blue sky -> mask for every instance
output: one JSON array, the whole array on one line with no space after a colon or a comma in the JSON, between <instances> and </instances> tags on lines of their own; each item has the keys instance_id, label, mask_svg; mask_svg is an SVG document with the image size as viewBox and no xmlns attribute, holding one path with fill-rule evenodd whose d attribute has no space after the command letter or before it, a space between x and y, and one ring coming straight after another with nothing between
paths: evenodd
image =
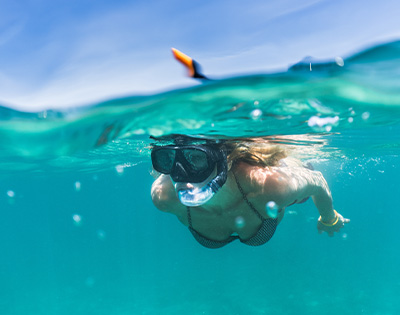
<instances>
[{"instance_id":1,"label":"blue sky","mask_svg":"<svg viewBox=\"0 0 400 315\"><path fill-rule=\"evenodd\" d=\"M195 84L184 76L184 69L172 59L170 47L175 47L190 55L202 64L205 73L215 77L268 72L286 69L288 65L310 55L317 58L342 57L376 43L400 38L400 2L396 0L366 1L356 0L257 0L253 1L233 0L193 0L187 1L167 0L128 1L120 0L107 1L71 0L0 0L0 103L31 111L47 108L82 105L114 97L155 92Z\"/></svg>"}]
</instances>

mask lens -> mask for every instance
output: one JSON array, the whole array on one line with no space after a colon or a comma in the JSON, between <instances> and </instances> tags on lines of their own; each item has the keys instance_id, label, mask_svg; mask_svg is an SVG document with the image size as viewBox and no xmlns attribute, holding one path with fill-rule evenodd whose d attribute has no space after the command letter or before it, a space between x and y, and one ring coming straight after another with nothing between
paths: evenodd
<instances>
[{"instance_id":1,"label":"mask lens","mask_svg":"<svg viewBox=\"0 0 400 315\"><path fill-rule=\"evenodd\" d=\"M176 154L175 150L165 149L159 149L161 150L153 151L152 158L153 165L154 169L161 173L168 174L170 173L173 167L175 159Z\"/></svg>"},{"instance_id":2,"label":"mask lens","mask_svg":"<svg viewBox=\"0 0 400 315\"><path fill-rule=\"evenodd\" d=\"M198 172L203 172L209 168L209 165L207 156L205 152L203 151L198 150L194 149L183 149L182 152L185 159L189 164L193 171Z\"/></svg>"}]
</instances>

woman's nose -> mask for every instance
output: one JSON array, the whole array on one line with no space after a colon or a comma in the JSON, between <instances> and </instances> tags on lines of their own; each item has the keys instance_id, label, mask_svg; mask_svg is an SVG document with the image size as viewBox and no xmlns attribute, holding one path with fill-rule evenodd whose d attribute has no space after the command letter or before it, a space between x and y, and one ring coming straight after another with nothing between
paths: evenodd
<instances>
[{"instance_id":1,"label":"woman's nose","mask_svg":"<svg viewBox=\"0 0 400 315\"><path fill-rule=\"evenodd\" d=\"M186 181L187 181L187 177L187 173L183 166L180 162L176 162L173 170L170 175L171 175L171 177L175 182ZM185 178L186 180L184 180Z\"/></svg>"}]
</instances>

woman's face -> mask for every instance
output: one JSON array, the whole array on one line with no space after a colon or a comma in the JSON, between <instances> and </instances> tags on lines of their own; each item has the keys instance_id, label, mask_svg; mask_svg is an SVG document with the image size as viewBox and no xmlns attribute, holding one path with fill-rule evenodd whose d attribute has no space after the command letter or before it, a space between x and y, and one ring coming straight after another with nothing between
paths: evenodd
<instances>
[{"instance_id":1,"label":"woman's face","mask_svg":"<svg viewBox=\"0 0 400 315\"><path fill-rule=\"evenodd\" d=\"M225 184L227 177L227 164L225 152L216 146L208 145L168 145L166 146L155 146L152 151L151 156L154 169L166 175L170 176L179 199L181 203L187 206L198 206L210 200L219 189Z\"/></svg>"}]
</instances>

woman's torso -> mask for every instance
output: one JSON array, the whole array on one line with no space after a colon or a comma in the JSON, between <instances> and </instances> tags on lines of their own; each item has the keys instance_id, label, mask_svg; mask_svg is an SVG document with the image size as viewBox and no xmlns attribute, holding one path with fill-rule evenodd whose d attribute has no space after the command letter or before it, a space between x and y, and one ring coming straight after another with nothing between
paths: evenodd
<instances>
[{"instance_id":1,"label":"woman's torso","mask_svg":"<svg viewBox=\"0 0 400 315\"><path fill-rule=\"evenodd\" d=\"M227 182L219 192L206 205L188 208L183 206L178 202L179 211L175 213L180 221L185 225L189 227L188 212L190 210L191 227L197 232L208 239L222 241L227 239L232 235L238 235L240 239L247 240L253 237L260 229L263 223L263 219L271 219L265 210L265 204L259 201L257 196L246 190L249 188L246 184L247 179L241 174L244 172L236 171L235 174L240 186L243 186L242 190L249 202L253 205L253 210L248 204L239 189L233 173L229 172ZM276 219L279 223L283 217L284 212L281 208Z\"/></svg>"},{"instance_id":2,"label":"woman's torso","mask_svg":"<svg viewBox=\"0 0 400 315\"><path fill-rule=\"evenodd\" d=\"M285 189L293 173L304 168L299 160L288 158L280 161L280 166L267 168L267 169L249 165L245 163L241 163L235 167L234 174L231 169L228 174L228 180L216 195L208 202L202 206L190 208L191 227L201 235L212 240L225 240L233 234L237 234L242 240L246 240L257 234L263 222L260 218L271 219L265 210L266 204L269 200L275 201L277 194L285 195ZM165 211L175 214L184 225L189 226L188 213L188 208L181 204L179 200L176 196L172 182L168 181L163 184L168 191L167 195L170 197ZM294 198L281 205L277 217L277 224L282 220L285 206L298 202ZM254 206L252 210L245 198ZM242 187L243 194L239 189L238 184Z\"/></svg>"}]
</instances>

